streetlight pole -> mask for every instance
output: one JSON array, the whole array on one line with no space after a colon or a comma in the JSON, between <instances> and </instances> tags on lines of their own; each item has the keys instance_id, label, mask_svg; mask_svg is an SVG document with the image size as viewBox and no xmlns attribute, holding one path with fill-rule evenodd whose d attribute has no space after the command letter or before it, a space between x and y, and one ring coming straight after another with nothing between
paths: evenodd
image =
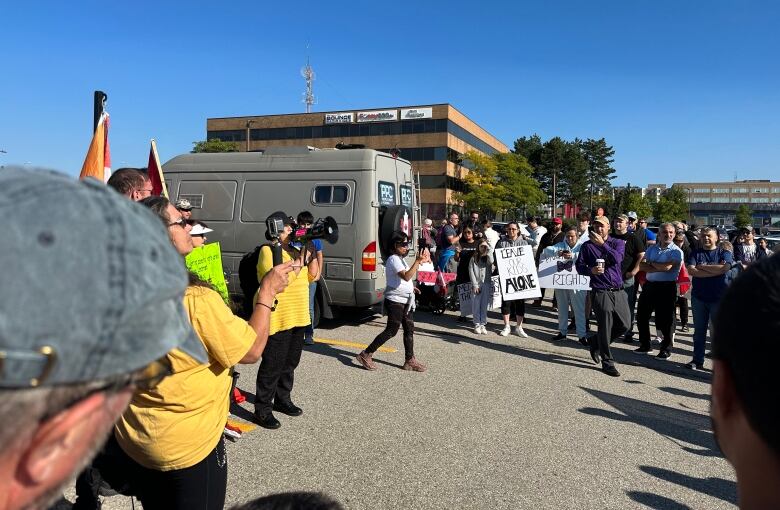
<instances>
[{"instance_id":1,"label":"streetlight pole","mask_svg":"<svg viewBox=\"0 0 780 510\"><path fill-rule=\"evenodd\" d=\"M250 128L251 126L254 122L254 120L247 120L246 123L246 152L250 152Z\"/></svg>"}]
</instances>

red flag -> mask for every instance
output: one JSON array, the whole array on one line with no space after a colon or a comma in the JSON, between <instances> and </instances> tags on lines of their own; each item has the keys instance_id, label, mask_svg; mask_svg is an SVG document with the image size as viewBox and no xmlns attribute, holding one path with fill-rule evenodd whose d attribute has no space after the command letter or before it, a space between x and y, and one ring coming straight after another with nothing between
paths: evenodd
<instances>
[{"instance_id":1,"label":"red flag","mask_svg":"<svg viewBox=\"0 0 780 510\"><path fill-rule=\"evenodd\" d=\"M149 178L152 185L152 195L159 196L161 195L168 198L168 193L163 174L162 167L160 163L156 145L156 141L152 138L150 153L147 168Z\"/></svg>"},{"instance_id":2,"label":"red flag","mask_svg":"<svg viewBox=\"0 0 780 510\"><path fill-rule=\"evenodd\" d=\"M79 178L93 177L104 182L108 180L111 172L110 151L108 139L109 119L108 113L104 111L99 120L80 173Z\"/></svg>"}]
</instances>

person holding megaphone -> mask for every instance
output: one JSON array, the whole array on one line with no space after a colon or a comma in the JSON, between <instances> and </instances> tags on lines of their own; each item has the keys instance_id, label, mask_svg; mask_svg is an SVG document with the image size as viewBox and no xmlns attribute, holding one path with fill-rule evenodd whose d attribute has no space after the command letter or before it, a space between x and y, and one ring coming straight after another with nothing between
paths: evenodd
<instances>
[{"instance_id":1,"label":"person holding megaphone","mask_svg":"<svg viewBox=\"0 0 780 510\"><path fill-rule=\"evenodd\" d=\"M272 410L291 416L298 416L303 413L302 409L294 404L291 398L294 380L294 372L300 361L306 327L311 324L309 312L309 294L310 284L319 274L319 266L315 251L308 242L298 249L293 242L294 219L279 210L266 219L267 228L266 237L272 244L262 246L258 255L257 276L259 282L278 263L293 261L293 271L288 274L289 283L286 289L277 295L273 304L261 304L271 309L269 337L257 375L254 416L257 423L266 429L278 429L282 424L274 417Z\"/></svg>"}]
</instances>

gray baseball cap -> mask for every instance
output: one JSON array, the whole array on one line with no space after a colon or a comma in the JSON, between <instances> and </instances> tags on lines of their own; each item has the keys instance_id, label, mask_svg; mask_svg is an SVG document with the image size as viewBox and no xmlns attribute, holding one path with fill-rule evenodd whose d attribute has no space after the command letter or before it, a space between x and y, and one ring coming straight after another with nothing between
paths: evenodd
<instances>
[{"instance_id":1,"label":"gray baseball cap","mask_svg":"<svg viewBox=\"0 0 780 510\"><path fill-rule=\"evenodd\" d=\"M15 167L0 168L0 215L5 225L0 258L0 388L19 388L77 383L131 373L162 357L176 347L202 362L208 361L205 349L192 328L181 300L188 281L183 259L173 247L161 220L146 208L129 200L95 179L81 181L55 172Z\"/></svg>"}]
</instances>

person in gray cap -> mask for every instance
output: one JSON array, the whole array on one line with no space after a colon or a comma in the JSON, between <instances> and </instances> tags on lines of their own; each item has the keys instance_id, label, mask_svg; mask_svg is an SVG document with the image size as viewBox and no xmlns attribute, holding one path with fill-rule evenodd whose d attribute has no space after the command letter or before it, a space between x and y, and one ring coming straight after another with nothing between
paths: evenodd
<instances>
[{"instance_id":1,"label":"person in gray cap","mask_svg":"<svg viewBox=\"0 0 780 510\"><path fill-rule=\"evenodd\" d=\"M156 217L96 180L79 181L54 172L7 167L0 174L0 211L6 227L0 261L3 272L0 288L0 425L0 510L44 508L58 497L73 476L95 453L130 400L134 389L153 387L171 372L165 355L174 348L203 363L208 357L190 325L181 300L188 282L185 268Z\"/></svg>"},{"instance_id":2,"label":"person in gray cap","mask_svg":"<svg viewBox=\"0 0 780 510\"><path fill-rule=\"evenodd\" d=\"M175 207L181 214L182 218L186 221L192 219L192 206L190 201L186 199L180 199L175 202Z\"/></svg>"}]
</instances>

